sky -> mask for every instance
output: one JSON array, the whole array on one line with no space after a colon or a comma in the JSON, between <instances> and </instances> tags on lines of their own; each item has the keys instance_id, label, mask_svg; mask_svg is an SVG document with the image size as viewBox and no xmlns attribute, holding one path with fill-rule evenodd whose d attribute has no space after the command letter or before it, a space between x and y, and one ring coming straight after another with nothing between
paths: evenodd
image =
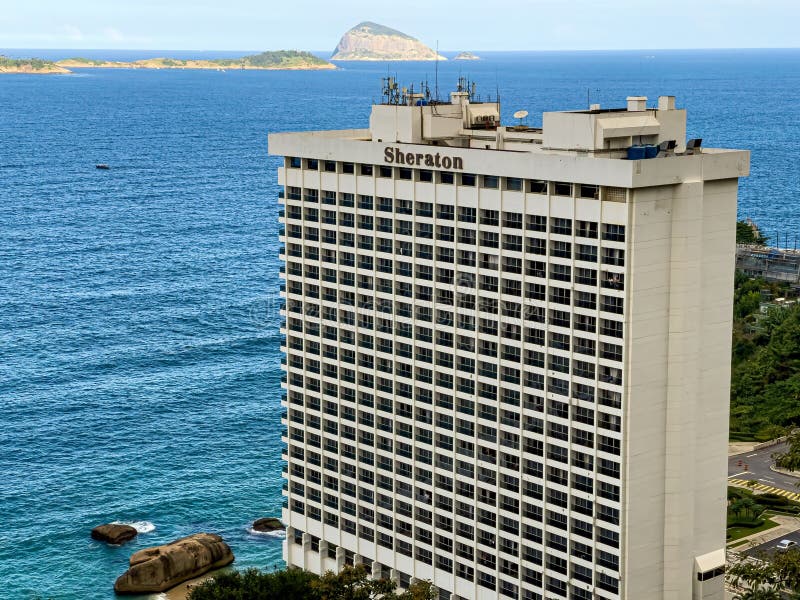
<instances>
[{"instance_id":1,"label":"sky","mask_svg":"<svg viewBox=\"0 0 800 600\"><path fill-rule=\"evenodd\" d=\"M800 0L488 0L393 0L75 0L3 0L0 15L0 48L231 50L252 51L290 49L332 52L343 32L365 19L396 28L444 51L659 49L686 48L784 48L800 46Z\"/></svg>"}]
</instances>

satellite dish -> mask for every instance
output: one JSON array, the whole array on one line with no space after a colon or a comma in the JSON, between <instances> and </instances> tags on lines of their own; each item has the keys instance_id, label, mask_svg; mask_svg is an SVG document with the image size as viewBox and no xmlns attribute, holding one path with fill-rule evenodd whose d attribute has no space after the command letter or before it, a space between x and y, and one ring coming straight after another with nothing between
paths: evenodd
<instances>
[{"instance_id":1,"label":"satellite dish","mask_svg":"<svg viewBox=\"0 0 800 600\"><path fill-rule=\"evenodd\" d=\"M518 110L513 114L513 118L518 119L523 119L529 115L528 111L524 110Z\"/></svg>"}]
</instances>

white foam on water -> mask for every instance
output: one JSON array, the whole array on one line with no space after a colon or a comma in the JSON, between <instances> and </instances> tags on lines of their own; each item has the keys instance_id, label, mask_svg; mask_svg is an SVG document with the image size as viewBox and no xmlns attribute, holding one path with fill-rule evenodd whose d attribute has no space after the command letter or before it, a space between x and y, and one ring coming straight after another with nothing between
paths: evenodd
<instances>
[{"instance_id":1,"label":"white foam on water","mask_svg":"<svg viewBox=\"0 0 800 600\"><path fill-rule=\"evenodd\" d=\"M249 534L255 536L266 537L270 537L278 539L286 539L286 534L284 530L266 531L257 531L250 527L247 530Z\"/></svg>"},{"instance_id":2,"label":"white foam on water","mask_svg":"<svg viewBox=\"0 0 800 600\"><path fill-rule=\"evenodd\" d=\"M157 528L152 522L146 521L137 521L129 522L115 521L111 524L119 524L128 525L134 527L140 534L144 533L148 533L153 531Z\"/></svg>"}]
</instances>

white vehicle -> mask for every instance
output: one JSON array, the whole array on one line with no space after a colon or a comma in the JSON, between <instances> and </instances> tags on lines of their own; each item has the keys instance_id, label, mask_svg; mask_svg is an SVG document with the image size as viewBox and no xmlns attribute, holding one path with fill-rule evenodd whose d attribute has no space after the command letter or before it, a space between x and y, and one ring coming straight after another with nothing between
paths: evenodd
<instances>
[{"instance_id":1,"label":"white vehicle","mask_svg":"<svg viewBox=\"0 0 800 600\"><path fill-rule=\"evenodd\" d=\"M776 549L780 552L786 551L791 548L797 547L797 542L790 540L784 539L777 544Z\"/></svg>"}]
</instances>

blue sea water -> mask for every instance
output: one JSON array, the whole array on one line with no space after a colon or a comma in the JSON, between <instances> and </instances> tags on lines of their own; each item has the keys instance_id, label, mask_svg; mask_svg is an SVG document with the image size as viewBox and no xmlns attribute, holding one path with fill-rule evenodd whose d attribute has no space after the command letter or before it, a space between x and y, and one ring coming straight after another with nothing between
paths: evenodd
<instances>
[{"instance_id":1,"label":"blue sea water","mask_svg":"<svg viewBox=\"0 0 800 600\"><path fill-rule=\"evenodd\" d=\"M432 63L346 64L336 72L251 72L88 70L65 76L4 75L0 79L0 598L110 599L113 581L125 568L131 551L202 530L221 533L235 550L237 567L270 567L280 562L280 539L247 533L253 518L279 514L281 494L277 204L276 158L267 156L267 132L367 126L370 102L380 97L380 78L390 72L404 82L436 81ZM752 149L752 176L741 184L739 215L753 217L771 236L800 237L799 113L800 50L486 54L479 63L439 63L439 89L446 94L460 73L477 80L479 93L502 95L504 120L523 107L540 124L540 111L584 107L588 96L605 106L621 105L627 95L674 94L689 111L689 134L711 145ZM126 546L112 549L88 539L92 526L114 520L152 523L156 528ZM93 55L125 59L145 57L107 52ZM90 53L49 51L52 58ZM44 52L5 51L9 54L46 56ZM111 164L110 172L94 169L99 162Z\"/></svg>"}]
</instances>

